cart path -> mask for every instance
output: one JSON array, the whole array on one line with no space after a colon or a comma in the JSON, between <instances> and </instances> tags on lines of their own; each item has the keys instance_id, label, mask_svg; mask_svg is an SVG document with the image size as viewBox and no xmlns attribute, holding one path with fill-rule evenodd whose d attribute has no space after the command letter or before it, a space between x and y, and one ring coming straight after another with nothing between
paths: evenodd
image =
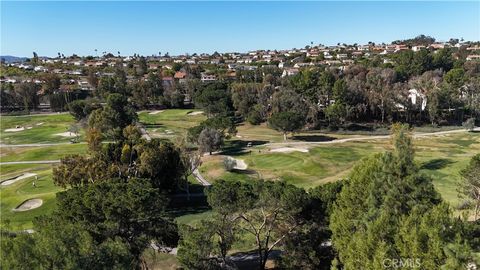
<instances>
[{"instance_id":1,"label":"cart path","mask_svg":"<svg viewBox=\"0 0 480 270\"><path fill-rule=\"evenodd\" d=\"M391 138L391 135L381 135L377 136L363 136L348 138L331 140L331 141L307 142L298 142L300 141L288 142L268 143L260 145L256 147L263 146L277 146L300 145L304 145L327 144L332 144L350 142L354 141L371 140L378 140L387 139ZM417 138L428 137L451 134L469 132L464 129L458 129L454 130L426 133L413 133L413 138ZM480 127L473 129L477 132L480 132Z\"/></svg>"}]
</instances>

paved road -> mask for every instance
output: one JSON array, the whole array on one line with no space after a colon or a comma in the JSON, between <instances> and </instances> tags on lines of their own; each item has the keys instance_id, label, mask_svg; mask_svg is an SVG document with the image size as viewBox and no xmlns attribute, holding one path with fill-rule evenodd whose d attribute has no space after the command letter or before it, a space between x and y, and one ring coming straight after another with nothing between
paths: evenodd
<instances>
[{"instance_id":1,"label":"paved road","mask_svg":"<svg viewBox=\"0 0 480 270\"><path fill-rule=\"evenodd\" d=\"M4 162L0 162L0 165L8 165L25 164L51 164L60 163L60 160L42 160L38 161L20 161Z\"/></svg>"},{"instance_id":2,"label":"paved road","mask_svg":"<svg viewBox=\"0 0 480 270\"><path fill-rule=\"evenodd\" d=\"M140 127L139 128L142 134L142 137L146 139L147 141L151 141L151 137L150 136L147 132L145 128L142 126Z\"/></svg>"},{"instance_id":3,"label":"paved road","mask_svg":"<svg viewBox=\"0 0 480 270\"><path fill-rule=\"evenodd\" d=\"M23 144L0 144L0 147L39 147L55 146L60 145L69 145L74 144L70 142L63 142L61 143L41 143ZM80 143L75 143L76 144L86 144L86 142L78 142Z\"/></svg>"},{"instance_id":4,"label":"paved road","mask_svg":"<svg viewBox=\"0 0 480 270\"><path fill-rule=\"evenodd\" d=\"M198 170L199 169L195 169L192 174L201 185L206 186L211 186L211 183L210 183L202 176Z\"/></svg>"}]
</instances>

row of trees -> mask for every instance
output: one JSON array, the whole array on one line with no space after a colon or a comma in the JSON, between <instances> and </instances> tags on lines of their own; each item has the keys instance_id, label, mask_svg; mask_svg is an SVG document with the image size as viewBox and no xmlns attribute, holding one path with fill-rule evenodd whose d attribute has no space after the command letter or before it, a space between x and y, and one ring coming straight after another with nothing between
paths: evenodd
<instances>
[{"instance_id":1,"label":"row of trees","mask_svg":"<svg viewBox=\"0 0 480 270\"><path fill-rule=\"evenodd\" d=\"M461 124L467 117L478 117L480 110L480 63L468 62L462 66L446 71L442 69L428 70L421 73L414 73L405 80L402 76L398 68L380 67L369 68L361 65L352 66L341 72L336 70L316 68L305 69L298 74L285 80L281 84L273 85L268 82L258 83L234 83L231 87L233 103L237 112L250 122L255 124L265 121L274 114L280 112L296 113L295 117L300 117L311 127L316 127L320 125L341 126L348 122L364 122L377 121L383 123L398 121L414 124L430 123L435 125L440 124Z\"/></svg>"}]
</instances>

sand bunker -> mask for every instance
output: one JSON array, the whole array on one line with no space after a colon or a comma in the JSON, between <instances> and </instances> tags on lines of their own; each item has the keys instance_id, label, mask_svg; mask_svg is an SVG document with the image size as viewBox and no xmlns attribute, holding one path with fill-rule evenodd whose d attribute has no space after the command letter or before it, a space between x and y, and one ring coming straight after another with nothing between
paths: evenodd
<instances>
[{"instance_id":1,"label":"sand bunker","mask_svg":"<svg viewBox=\"0 0 480 270\"><path fill-rule=\"evenodd\" d=\"M245 162L244 160L240 159L235 159L232 157L228 156L227 158L235 161L235 166L233 166L233 169L240 170L246 170L248 166Z\"/></svg>"},{"instance_id":2,"label":"sand bunker","mask_svg":"<svg viewBox=\"0 0 480 270\"><path fill-rule=\"evenodd\" d=\"M236 166L235 164L234 169L241 170L246 170L248 166L247 165L244 160L238 159L236 159Z\"/></svg>"},{"instance_id":3,"label":"sand bunker","mask_svg":"<svg viewBox=\"0 0 480 270\"><path fill-rule=\"evenodd\" d=\"M15 208L12 210L18 212L31 210L39 207L43 204L43 200L41 199L30 199L25 201Z\"/></svg>"},{"instance_id":4,"label":"sand bunker","mask_svg":"<svg viewBox=\"0 0 480 270\"><path fill-rule=\"evenodd\" d=\"M19 127L15 128L12 128L3 130L6 132L17 132L22 131L26 129L25 127Z\"/></svg>"},{"instance_id":5,"label":"sand bunker","mask_svg":"<svg viewBox=\"0 0 480 270\"><path fill-rule=\"evenodd\" d=\"M41 122L36 124L38 126L40 126L44 124L44 122Z\"/></svg>"},{"instance_id":6,"label":"sand bunker","mask_svg":"<svg viewBox=\"0 0 480 270\"><path fill-rule=\"evenodd\" d=\"M64 132L62 133L53 134L56 136L69 137L76 137L75 133L71 132Z\"/></svg>"},{"instance_id":7,"label":"sand bunker","mask_svg":"<svg viewBox=\"0 0 480 270\"><path fill-rule=\"evenodd\" d=\"M158 110L150 112L147 114L154 115L162 112L165 110Z\"/></svg>"},{"instance_id":8,"label":"sand bunker","mask_svg":"<svg viewBox=\"0 0 480 270\"><path fill-rule=\"evenodd\" d=\"M31 177L37 175L36 173L25 173L21 175L13 178L11 178L1 182L0 185L3 186L11 185L12 184L23 179Z\"/></svg>"},{"instance_id":9,"label":"sand bunker","mask_svg":"<svg viewBox=\"0 0 480 270\"><path fill-rule=\"evenodd\" d=\"M203 111L197 111L193 112L190 112L186 115L193 116L203 114Z\"/></svg>"},{"instance_id":10,"label":"sand bunker","mask_svg":"<svg viewBox=\"0 0 480 270\"><path fill-rule=\"evenodd\" d=\"M278 152L283 153L296 152L294 151L306 153L310 151L308 149L300 148L282 147L284 148L281 148L271 149L270 152Z\"/></svg>"}]
</instances>

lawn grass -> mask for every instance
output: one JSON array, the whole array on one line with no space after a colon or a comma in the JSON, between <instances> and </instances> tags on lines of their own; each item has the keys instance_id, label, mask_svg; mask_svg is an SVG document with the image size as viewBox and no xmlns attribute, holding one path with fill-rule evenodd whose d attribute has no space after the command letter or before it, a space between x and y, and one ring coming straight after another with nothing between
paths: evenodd
<instances>
[{"instance_id":1,"label":"lawn grass","mask_svg":"<svg viewBox=\"0 0 480 270\"><path fill-rule=\"evenodd\" d=\"M35 179L33 176L19 181L7 186L1 186L0 189L1 200L0 201L1 227L10 230L17 231L33 228L32 222L35 217L46 214L51 213L55 207L55 194L62 189L53 184L52 177L51 165L28 165L22 164L20 165L1 165L1 172L2 175L1 180L7 179L13 176L17 176L25 172L38 173L38 179L36 182L36 187L33 187L32 183ZM38 208L22 212L15 212L11 210L16 207L26 200L34 198L38 198L43 200L43 204Z\"/></svg>"},{"instance_id":2,"label":"lawn grass","mask_svg":"<svg viewBox=\"0 0 480 270\"><path fill-rule=\"evenodd\" d=\"M56 135L54 134L66 132L71 125L75 124L75 119L69 114L64 113L60 114L13 116L1 116L0 127L0 140L2 144L18 144L41 143L49 143L68 142L71 138ZM6 129L15 128L18 126L27 128L32 127L21 131L11 132L5 132ZM83 135L83 129L80 133L80 139Z\"/></svg>"},{"instance_id":3,"label":"lawn grass","mask_svg":"<svg viewBox=\"0 0 480 270\"><path fill-rule=\"evenodd\" d=\"M46 146L38 147L1 147L0 162L21 161L26 161L49 160L58 160L66 155L73 154L85 154L87 149L87 144L69 144L65 145Z\"/></svg>"},{"instance_id":4,"label":"lawn grass","mask_svg":"<svg viewBox=\"0 0 480 270\"><path fill-rule=\"evenodd\" d=\"M222 155L205 156L200 171L207 180L214 182L219 179L247 181L260 178L272 180L281 179L293 184L308 189L332 181L336 181L346 177L351 169L360 159L392 148L388 139L328 144L308 145L309 152L273 153L261 144L269 142L283 142L283 135L265 125L253 126L249 124L242 124L237 127L238 131L237 136L228 141L226 154L245 161L249 165L246 172L239 171L227 172L224 168ZM467 165L472 155L480 152L480 133L456 133L426 138L415 139L416 160L422 172L432 177L436 188L448 202L456 206L459 202L456 190L456 184L460 179L459 171ZM53 185L51 178L52 165L30 164L0 165L1 180L27 172L37 172L40 178L37 188L32 188L32 178L24 179L7 187L1 187L1 215L2 221L10 220L11 227L16 230L31 228L33 218L42 214L49 213L54 207L55 193L62 189ZM69 114L56 115L8 116L2 117L0 134L1 144L66 142L69 138L57 137L52 134L63 132L75 121ZM139 111L139 118L153 137L173 138L185 133L187 129L206 119L204 115L187 116L191 109L173 109L154 114ZM0 161L56 160L67 154L86 153L86 144L67 144L59 146L0 148ZM319 131L308 131L289 136L289 141L297 143L312 141L324 141L359 136L357 135L331 133L327 134ZM32 198L41 198L45 203L38 209L19 213L10 210L25 200ZM180 224L195 224L200 219L211 216L210 210L201 212L183 214L175 219ZM13 128L17 125L22 126L32 126L32 129L9 133L3 131L8 128ZM435 130L416 128L418 132L430 132ZM255 147L245 148L246 142L253 142ZM245 248L240 245L237 250ZM43 125L35 125L43 122Z\"/></svg>"},{"instance_id":5,"label":"lawn grass","mask_svg":"<svg viewBox=\"0 0 480 270\"><path fill-rule=\"evenodd\" d=\"M285 153L276 153L268 152L266 148L262 146L248 149L249 151L235 151L234 158L243 159L248 165L248 171L227 172L223 167L223 155L205 157L200 171L209 181L214 182L219 179L244 181L248 179L254 179L261 178L271 180L281 179L285 181L304 188L311 188L327 182L339 180L347 176L352 167L361 159L379 152L383 152L392 148L389 139L317 145L309 149L308 153L297 152ZM434 185L441 194L443 198L454 206L458 206L459 200L456 190L456 186L460 178L459 172L466 166L472 156L480 152L480 134L466 132L415 139L416 161L422 172L432 177Z\"/></svg>"},{"instance_id":6,"label":"lawn grass","mask_svg":"<svg viewBox=\"0 0 480 270\"><path fill-rule=\"evenodd\" d=\"M185 134L187 129L197 125L206 118L203 114L195 115L188 115L189 112L197 111L199 110L185 109L168 109L170 110L165 110L156 114L151 114L147 111L139 112L138 114L140 122L145 125L148 133L153 137L160 137L171 138Z\"/></svg>"}]
</instances>

